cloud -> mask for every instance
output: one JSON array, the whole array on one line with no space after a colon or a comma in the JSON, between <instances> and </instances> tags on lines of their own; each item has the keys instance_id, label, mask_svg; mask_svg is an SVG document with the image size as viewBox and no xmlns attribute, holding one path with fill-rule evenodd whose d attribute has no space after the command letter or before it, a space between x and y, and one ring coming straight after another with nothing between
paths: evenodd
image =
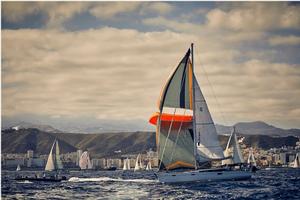
<instances>
[{"instance_id":1,"label":"cloud","mask_svg":"<svg viewBox=\"0 0 300 200\"><path fill-rule=\"evenodd\" d=\"M107 19L115 17L118 14L131 12L135 11L140 7L141 3L139 2L110 2L108 3L99 3L92 7L89 11L90 13L96 17L101 18Z\"/></svg>"},{"instance_id":2,"label":"cloud","mask_svg":"<svg viewBox=\"0 0 300 200\"><path fill-rule=\"evenodd\" d=\"M214 96L210 91L210 85L205 78L207 74L224 113L231 122L261 119L273 123L282 123L295 126L300 123L293 117L298 113L299 103L300 66L283 63L274 63L254 58L243 62L235 62L243 54L235 47L229 48L226 42L215 44L214 36L202 38L197 35L167 31L157 32L141 32L130 29L105 28L73 32L53 30L22 29L2 31L3 58L2 69L2 106L3 116L11 116L27 113L64 117L75 116L93 116L99 119L114 119L118 120L127 119L142 119L146 121L149 116L157 110L156 104L161 88L172 69L176 66L192 40L196 43L195 59L197 76L216 122L225 122L218 114L218 105L215 101Z\"/></svg>"},{"instance_id":3,"label":"cloud","mask_svg":"<svg viewBox=\"0 0 300 200\"><path fill-rule=\"evenodd\" d=\"M272 46L293 46L300 45L300 38L299 36L295 36L291 35L292 36L274 36L269 39L269 44Z\"/></svg>"},{"instance_id":4,"label":"cloud","mask_svg":"<svg viewBox=\"0 0 300 200\"><path fill-rule=\"evenodd\" d=\"M3 18L8 21L17 23L23 21L25 17L40 13L47 16L45 27L50 28L57 28L57 27L61 28L63 25L63 23L69 20L76 15L87 10L91 4L84 2L71 2L73 3L67 2L4 2L2 10L3 10Z\"/></svg>"},{"instance_id":5,"label":"cloud","mask_svg":"<svg viewBox=\"0 0 300 200\"><path fill-rule=\"evenodd\" d=\"M291 5L287 3L278 2L270 4L271 3L246 3L236 4L228 9L224 9L218 8L213 9L207 13L207 25L210 27L220 29L224 28L227 29L239 31L267 30L282 29L280 28L287 29L289 28L294 29L299 29L300 25L300 10L299 6Z\"/></svg>"}]
</instances>

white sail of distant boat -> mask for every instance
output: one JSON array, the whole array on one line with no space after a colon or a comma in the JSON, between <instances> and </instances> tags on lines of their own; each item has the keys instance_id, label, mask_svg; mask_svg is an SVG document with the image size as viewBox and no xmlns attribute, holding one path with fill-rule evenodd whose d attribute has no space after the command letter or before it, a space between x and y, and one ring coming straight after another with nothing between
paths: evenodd
<instances>
[{"instance_id":1,"label":"white sail of distant boat","mask_svg":"<svg viewBox=\"0 0 300 200\"><path fill-rule=\"evenodd\" d=\"M217 132L206 102L195 75L194 70L193 43L177 66L169 77L161 93L158 106L159 111L152 116L149 121L151 124L156 125L156 141L158 152L158 164L159 172L157 175L159 181L164 183L187 182L195 181L244 179L251 178L251 172L239 169L232 170L224 169L218 169L208 168L204 169L204 166L210 166L213 161L220 161L226 158L218 140Z\"/></svg>"},{"instance_id":2,"label":"white sail of distant boat","mask_svg":"<svg viewBox=\"0 0 300 200\"><path fill-rule=\"evenodd\" d=\"M237 136L235 132L235 127L233 127L233 129L228 141L226 148L224 152L224 156L226 157L230 157L229 159L223 160L222 161L222 165L234 164L243 163L244 163L244 160L241 151L240 146L238 142Z\"/></svg>"},{"instance_id":3,"label":"white sail of distant boat","mask_svg":"<svg viewBox=\"0 0 300 200\"><path fill-rule=\"evenodd\" d=\"M59 170L63 169L63 165L59 155L60 153L59 147L58 140L55 139L55 140L51 148L47 161L45 169L45 171L50 171ZM54 148L55 145L55 150ZM55 154L54 156L52 155Z\"/></svg>"},{"instance_id":4,"label":"white sail of distant boat","mask_svg":"<svg viewBox=\"0 0 300 200\"><path fill-rule=\"evenodd\" d=\"M123 167L124 172L126 170L130 170L130 160L128 158L124 160Z\"/></svg>"},{"instance_id":5,"label":"white sail of distant boat","mask_svg":"<svg viewBox=\"0 0 300 200\"><path fill-rule=\"evenodd\" d=\"M92 169L92 165L91 162L90 157L87 151L84 151L81 156L79 161L79 165L80 169L84 170L87 169Z\"/></svg>"},{"instance_id":6,"label":"white sail of distant boat","mask_svg":"<svg viewBox=\"0 0 300 200\"><path fill-rule=\"evenodd\" d=\"M16 169L16 171L21 171L21 168L19 164L18 165Z\"/></svg>"},{"instance_id":7,"label":"white sail of distant boat","mask_svg":"<svg viewBox=\"0 0 300 200\"><path fill-rule=\"evenodd\" d=\"M299 157L297 153L292 167L295 168L300 168L299 159Z\"/></svg>"},{"instance_id":8,"label":"white sail of distant boat","mask_svg":"<svg viewBox=\"0 0 300 200\"><path fill-rule=\"evenodd\" d=\"M152 170L151 161L149 160L147 164L146 168L147 172L148 170Z\"/></svg>"},{"instance_id":9,"label":"white sail of distant boat","mask_svg":"<svg viewBox=\"0 0 300 200\"><path fill-rule=\"evenodd\" d=\"M134 170L135 171L141 170L140 159L140 158L141 157L139 153L138 156L137 156Z\"/></svg>"},{"instance_id":10,"label":"white sail of distant boat","mask_svg":"<svg viewBox=\"0 0 300 200\"><path fill-rule=\"evenodd\" d=\"M127 157L126 161L127 159L127 170L130 170L131 169L130 165L130 161Z\"/></svg>"},{"instance_id":11,"label":"white sail of distant boat","mask_svg":"<svg viewBox=\"0 0 300 200\"><path fill-rule=\"evenodd\" d=\"M248 158L247 163L252 165L253 166L257 166L255 158L253 152L252 147L249 152L249 154Z\"/></svg>"}]
</instances>

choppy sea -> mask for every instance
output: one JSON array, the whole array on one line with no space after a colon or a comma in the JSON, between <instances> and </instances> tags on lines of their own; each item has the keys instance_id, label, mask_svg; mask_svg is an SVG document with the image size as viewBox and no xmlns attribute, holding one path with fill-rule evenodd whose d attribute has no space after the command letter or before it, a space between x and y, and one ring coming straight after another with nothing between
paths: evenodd
<instances>
[{"instance_id":1,"label":"choppy sea","mask_svg":"<svg viewBox=\"0 0 300 200\"><path fill-rule=\"evenodd\" d=\"M256 172L251 180L241 181L230 181L182 184L170 185L158 183L152 172L143 172L133 173L135 172L112 171L70 172L66 175L69 180L57 183L49 182L14 181L17 172L11 171L1 171L1 195L2 199L223 199L281 199L285 200L290 199L295 200L300 199L300 169L278 169L268 171L262 170ZM32 175L39 172L21 172L17 175Z\"/></svg>"}]
</instances>

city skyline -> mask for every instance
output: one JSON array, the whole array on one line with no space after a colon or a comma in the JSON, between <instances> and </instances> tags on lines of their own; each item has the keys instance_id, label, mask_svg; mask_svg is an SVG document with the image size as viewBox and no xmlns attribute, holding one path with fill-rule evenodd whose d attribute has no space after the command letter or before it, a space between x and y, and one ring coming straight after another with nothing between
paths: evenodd
<instances>
[{"instance_id":1,"label":"city skyline","mask_svg":"<svg viewBox=\"0 0 300 200\"><path fill-rule=\"evenodd\" d=\"M152 128L147 122L152 113L157 112L157 102L161 89L172 70L178 63L188 48L191 42L195 42L195 71L215 122L220 124L231 125L238 122L253 121L262 121L284 128L300 128L300 60L298 55L300 48L300 7L298 3L283 2L259 3L177 2L2 2L2 124L14 121L38 121L44 124L83 125L97 126L101 121L108 126L115 124L140 130Z\"/></svg>"}]
</instances>

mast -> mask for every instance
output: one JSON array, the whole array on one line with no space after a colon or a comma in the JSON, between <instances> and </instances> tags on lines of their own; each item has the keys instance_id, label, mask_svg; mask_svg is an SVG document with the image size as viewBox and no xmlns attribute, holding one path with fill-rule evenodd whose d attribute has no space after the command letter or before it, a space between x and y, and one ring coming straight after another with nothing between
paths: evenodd
<instances>
[{"instance_id":1,"label":"mast","mask_svg":"<svg viewBox=\"0 0 300 200\"><path fill-rule=\"evenodd\" d=\"M199 139L196 139L196 130L195 113L195 92L194 75L194 47L193 49L194 45L195 44L191 43L191 55L193 76L192 79L192 85L193 91L192 89L193 103L192 102L193 110L193 128L194 144L194 153L195 165L195 169L197 169L197 163L196 159L197 153L197 140Z\"/></svg>"}]
</instances>

